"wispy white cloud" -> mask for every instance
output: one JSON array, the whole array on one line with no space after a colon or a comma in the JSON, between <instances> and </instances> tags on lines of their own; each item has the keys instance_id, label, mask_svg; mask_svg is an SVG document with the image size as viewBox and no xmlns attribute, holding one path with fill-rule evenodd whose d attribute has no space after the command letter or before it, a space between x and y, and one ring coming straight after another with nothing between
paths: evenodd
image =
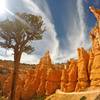
<instances>
[{"instance_id":1,"label":"wispy white cloud","mask_svg":"<svg viewBox=\"0 0 100 100\"><path fill-rule=\"evenodd\" d=\"M70 48L71 53L70 53L72 56L72 52L74 55L73 51L74 53L78 47L84 46L85 40L85 35L86 31L84 30L86 30L84 20L84 8L82 2L82 0L77 0L76 5L77 9L73 11L75 12L72 13L73 18L72 16L72 19L69 19L73 21L70 23L70 27L68 32L70 33L66 35L68 36L66 37L70 37L67 39L69 40ZM78 16L73 15L75 14Z\"/></svg>"},{"instance_id":2,"label":"wispy white cloud","mask_svg":"<svg viewBox=\"0 0 100 100\"><path fill-rule=\"evenodd\" d=\"M32 0L34 1L30 0L23 0L23 1L26 6L33 14L40 15L42 16L46 27L47 32L45 33L43 39L39 41L33 42L33 46L35 46L35 51L36 49L35 53L32 53L34 54L30 56L34 58L35 59L36 57L36 60L32 60L34 64L35 63L38 62L40 57L41 57L40 55L42 55L48 50L50 51L51 55L52 61L56 61L55 60L58 54L59 46L59 42L56 37L57 35L54 24L53 25L53 21L51 13L47 3L46 0L42 0L44 1L42 2L39 0ZM27 62L27 60L24 56L23 59L23 63L25 59L25 62ZM43 53L42 54L38 55L39 52ZM37 57L36 55L37 53Z\"/></svg>"},{"instance_id":3,"label":"wispy white cloud","mask_svg":"<svg viewBox=\"0 0 100 100\"><path fill-rule=\"evenodd\" d=\"M13 50L12 49L8 49L0 48L0 59L5 60L13 60Z\"/></svg>"},{"instance_id":4,"label":"wispy white cloud","mask_svg":"<svg viewBox=\"0 0 100 100\"><path fill-rule=\"evenodd\" d=\"M64 50L63 49L61 53L60 51L60 56L58 60L59 61L66 61L71 58L77 58L77 48L81 47L88 48L90 47L90 43L85 39L87 39L85 35L86 35L86 30L87 32L86 26L84 20L85 15L84 8L82 0L77 0L76 3L76 4L75 3L73 7L72 5L70 8L70 12L66 12L68 17L69 16L71 16L67 18L70 18L65 20L68 20L63 23L64 24L64 28L66 31L66 36L65 40L66 38L65 42L65 44L67 39L68 41L68 42L66 46L68 45L68 49ZM65 55L64 51L65 53L66 51L66 57ZM76 5L76 7L75 9L75 5Z\"/></svg>"},{"instance_id":5,"label":"wispy white cloud","mask_svg":"<svg viewBox=\"0 0 100 100\"><path fill-rule=\"evenodd\" d=\"M69 18L70 22L69 27L66 31L67 34L66 35L67 38L69 43L69 50L67 54L68 54L67 57L67 59L75 57L74 58L78 57L77 56L77 48L82 47L86 47L84 48L88 47L88 42L87 44L85 39L87 38L85 37L86 31L86 26L84 20L85 15L84 12L84 7L82 1L83 0L77 0L76 3L76 7L77 9L72 10L74 11L70 11L70 16L71 14L70 20ZM65 24L66 26L66 23Z\"/></svg>"},{"instance_id":6,"label":"wispy white cloud","mask_svg":"<svg viewBox=\"0 0 100 100\"><path fill-rule=\"evenodd\" d=\"M50 10L46 1L47 0L43 0L42 2L39 0L23 0L24 7L25 5L28 10L29 8L29 12L30 12L36 15L41 15L43 18L43 20L45 24L47 32L44 35L42 40L38 41L34 41L32 45L33 46L35 47L35 51L34 53L30 55L23 53L22 57L21 58L21 62L24 63L35 63L35 64L39 62L40 57L48 50L50 51L52 60L55 61L56 58L58 53L59 47L59 42L56 37L57 34L54 26L52 16ZM6 54L2 54L0 55L0 59L13 60L13 53L12 55L13 51L12 50L8 50ZM9 10L6 7L6 11L11 15L16 17L13 12ZM23 21L23 19L19 19L22 21ZM3 52L4 52L2 49L0 50ZM6 52L6 51L4 48L5 52Z\"/></svg>"},{"instance_id":7,"label":"wispy white cloud","mask_svg":"<svg viewBox=\"0 0 100 100\"><path fill-rule=\"evenodd\" d=\"M33 42L32 45L33 46L35 47L35 52L34 52L30 55L23 53L22 57L21 62L26 63L38 63L41 56L48 50L50 50L51 55L52 59L52 61L57 62L65 62L69 59L74 57L75 59L77 56L77 48L82 46L83 45L85 47L89 47L88 43L86 43L86 39L85 35L86 31L86 27L84 21L84 8L82 2L82 0L77 0L76 3L76 8L70 9L70 15L69 19L64 19L64 28L66 31L66 38L62 41L65 41L66 47L68 46L68 50L62 49L61 51L59 48L59 40L55 37L57 37L57 33L54 25L53 22L52 14L50 10L46 0L40 1L42 0L23 0L23 3L30 12L37 15L41 15L43 18L46 28L47 32L44 35L42 40L36 41ZM12 53L8 51L8 53L6 57L2 55L1 54L0 58L5 59L11 59L13 58ZM68 43L66 43L66 40L68 40ZM68 21L65 21L66 20ZM67 27L69 28L66 28Z\"/></svg>"},{"instance_id":8,"label":"wispy white cloud","mask_svg":"<svg viewBox=\"0 0 100 100\"><path fill-rule=\"evenodd\" d=\"M22 63L33 64L33 63L36 64L38 63L39 59L38 55L33 54L35 55L29 55L25 53L23 53L21 59L21 61Z\"/></svg>"}]
</instances>

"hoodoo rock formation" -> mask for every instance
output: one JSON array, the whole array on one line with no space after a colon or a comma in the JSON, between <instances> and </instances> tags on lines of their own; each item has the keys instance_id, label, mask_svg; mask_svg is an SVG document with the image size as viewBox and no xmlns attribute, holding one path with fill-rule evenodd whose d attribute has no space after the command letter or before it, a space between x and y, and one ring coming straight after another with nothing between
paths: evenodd
<instances>
[{"instance_id":1,"label":"hoodoo rock formation","mask_svg":"<svg viewBox=\"0 0 100 100\"><path fill-rule=\"evenodd\" d=\"M47 79L46 84L46 88L45 86L46 90L46 95L49 95L55 92L57 90L55 89L60 89L61 75L61 70L59 70L51 68L52 69L48 69L47 76L46 81Z\"/></svg>"},{"instance_id":2,"label":"hoodoo rock formation","mask_svg":"<svg viewBox=\"0 0 100 100\"><path fill-rule=\"evenodd\" d=\"M61 90L65 92L71 92L75 90L76 85L77 81L77 75L78 77L77 73L78 74L77 62L73 59L72 58L69 62L69 65L68 63L67 69L63 69L62 71L61 84Z\"/></svg>"},{"instance_id":3,"label":"hoodoo rock formation","mask_svg":"<svg viewBox=\"0 0 100 100\"><path fill-rule=\"evenodd\" d=\"M11 86L12 80L12 75L13 74L9 75L7 79L5 81L3 87L3 95L7 96L5 97L9 96L10 97ZM21 99L21 95L23 87L23 83L24 81L19 77L21 76L18 76L16 88L16 94L15 92L16 96L15 94L15 100L20 100Z\"/></svg>"},{"instance_id":4,"label":"hoodoo rock formation","mask_svg":"<svg viewBox=\"0 0 100 100\"><path fill-rule=\"evenodd\" d=\"M25 89L23 91L23 95L22 96L24 100L28 100L30 98L31 100L32 96L37 95L42 95L40 96L45 95L46 90L45 87L46 82L47 70L50 68L52 68L51 58L50 57L49 52L45 52L47 53L41 58L40 62L37 66L37 67L34 71L34 73L32 77L26 82L23 89Z\"/></svg>"},{"instance_id":5,"label":"hoodoo rock formation","mask_svg":"<svg viewBox=\"0 0 100 100\"><path fill-rule=\"evenodd\" d=\"M12 76L10 74L7 79L5 81L3 85L3 94L6 96L8 96L10 92L11 88L11 84L12 78L11 80Z\"/></svg>"},{"instance_id":6,"label":"hoodoo rock formation","mask_svg":"<svg viewBox=\"0 0 100 100\"><path fill-rule=\"evenodd\" d=\"M41 95L45 95L46 91L45 85L46 87L46 82L47 78L46 80L47 75L47 71L52 68L53 68L53 67L50 56L49 51L47 52L46 53L40 61L39 67L38 67L40 71L41 69L40 83L38 87L37 94Z\"/></svg>"},{"instance_id":7,"label":"hoodoo rock formation","mask_svg":"<svg viewBox=\"0 0 100 100\"><path fill-rule=\"evenodd\" d=\"M87 51L84 50L84 48L78 48L78 60L77 64L78 68L78 80L75 91L80 91L87 88L89 85L89 81L88 68L89 55L88 55Z\"/></svg>"},{"instance_id":8,"label":"hoodoo rock formation","mask_svg":"<svg viewBox=\"0 0 100 100\"><path fill-rule=\"evenodd\" d=\"M93 8L95 7L90 7L90 11L94 14L97 20L97 24L92 30L90 33L91 38L92 42L92 48L94 56L93 65L92 65L90 78L91 82L91 86L94 87L98 87L99 86L100 88L100 10L98 9Z\"/></svg>"},{"instance_id":9,"label":"hoodoo rock formation","mask_svg":"<svg viewBox=\"0 0 100 100\"><path fill-rule=\"evenodd\" d=\"M37 69L48 69L53 67L52 64L49 51L48 50L40 60L39 65L38 63Z\"/></svg>"},{"instance_id":10,"label":"hoodoo rock formation","mask_svg":"<svg viewBox=\"0 0 100 100\"><path fill-rule=\"evenodd\" d=\"M90 80L90 76L93 63L94 57L93 51L91 49L89 52L89 61L88 66L88 70L89 82Z\"/></svg>"},{"instance_id":11,"label":"hoodoo rock formation","mask_svg":"<svg viewBox=\"0 0 100 100\"><path fill-rule=\"evenodd\" d=\"M97 20L97 23L90 33L91 40L92 42L92 46L90 50L88 51L87 51L83 48L78 48L78 59L69 59L71 60L66 63L62 64L52 64L49 52L45 52L47 53L40 59L40 63L36 65L35 64L35 68L30 68L30 70L27 70L27 68L22 71L23 69L20 69L18 73L19 73L17 82L16 91L16 100L21 100L19 99L26 100L32 100L32 97L35 95L43 96L44 95L50 95L56 91L58 89L59 89L64 92L82 91L84 90L91 89L91 87L100 87L100 10L93 7L90 7L90 11L94 14ZM6 97L10 96L11 87L12 77L13 63L11 63L7 64L7 61L0 61L0 91L2 91L3 95L8 96ZM8 74L2 71L2 65L7 66L9 69L10 70ZM8 75L5 75L6 74Z\"/></svg>"},{"instance_id":12,"label":"hoodoo rock formation","mask_svg":"<svg viewBox=\"0 0 100 100\"><path fill-rule=\"evenodd\" d=\"M30 72L30 70L26 72L26 75L24 75L24 83L22 87L23 87L21 94L21 98L24 100L30 99L33 95L34 91L33 90L34 86L33 85L34 76L35 78L34 73L35 73L34 70L31 70Z\"/></svg>"},{"instance_id":13,"label":"hoodoo rock formation","mask_svg":"<svg viewBox=\"0 0 100 100\"><path fill-rule=\"evenodd\" d=\"M45 88L46 82L47 70L48 69L42 69L41 75L40 78L40 83L37 90L37 94L41 96L44 95L45 95L46 89Z\"/></svg>"},{"instance_id":14,"label":"hoodoo rock formation","mask_svg":"<svg viewBox=\"0 0 100 100\"><path fill-rule=\"evenodd\" d=\"M63 69L62 69L61 82L61 91L64 91L65 93L66 89L66 85L68 82L68 72L69 62L66 67Z\"/></svg>"},{"instance_id":15,"label":"hoodoo rock formation","mask_svg":"<svg viewBox=\"0 0 100 100\"><path fill-rule=\"evenodd\" d=\"M98 40L95 35L95 38L93 40L93 50L94 56L93 65L92 65L90 78L91 82L91 86L100 86L99 82L100 84L100 46L98 42Z\"/></svg>"},{"instance_id":16,"label":"hoodoo rock formation","mask_svg":"<svg viewBox=\"0 0 100 100\"><path fill-rule=\"evenodd\" d=\"M75 60L74 59L70 59L70 64L68 70L68 83L66 84L67 90L66 88L66 92L73 92L75 89L77 81L77 78L78 74L77 76L78 72L77 65Z\"/></svg>"}]
</instances>

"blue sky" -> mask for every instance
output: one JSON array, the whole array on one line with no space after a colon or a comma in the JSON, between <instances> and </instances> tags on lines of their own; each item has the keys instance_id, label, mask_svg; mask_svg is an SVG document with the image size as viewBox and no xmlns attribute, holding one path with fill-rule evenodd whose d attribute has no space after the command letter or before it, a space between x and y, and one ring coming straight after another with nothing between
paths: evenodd
<instances>
[{"instance_id":1,"label":"blue sky","mask_svg":"<svg viewBox=\"0 0 100 100\"><path fill-rule=\"evenodd\" d=\"M75 59L77 56L77 48L82 46L86 48L86 49L90 48L91 44L89 37L89 33L88 33L95 24L96 22L96 20L92 13L90 13L89 8L90 5L94 5L96 8L100 8L100 0L58 0L6 0L6 6L9 11L13 13L20 12L28 12L32 13L36 15L41 15L43 18L45 25L47 29L47 33L46 31L43 37L43 40L33 42L32 45L36 47L35 52L34 51L31 55L23 54L21 62L30 63L37 63L42 55L48 50L50 51L51 57L54 63L55 62L65 62L70 58L74 57ZM0 49L1 52L4 52L0 54L0 59L9 59L13 60L12 50L9 50L7 51L3 49ZM8 16L12 16L11 13L7 12L3 15L4 14L0 15L0 18L3 19L7 17Z\"/></svg>"}]
</instances>

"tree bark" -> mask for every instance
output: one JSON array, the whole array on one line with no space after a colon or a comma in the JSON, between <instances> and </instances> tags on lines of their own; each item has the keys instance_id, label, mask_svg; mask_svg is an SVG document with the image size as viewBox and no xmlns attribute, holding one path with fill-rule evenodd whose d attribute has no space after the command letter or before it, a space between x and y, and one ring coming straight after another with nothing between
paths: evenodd
<instances>
[{"instance_id":1,"label":"tree bark","mask_svg":"<svg viewBox=\"0 0 100 100\"><path fill-rule=\"evenodd\" d=\"M21 53L17 51L15 51L14 54L14 66L12 78L12 85L11 89L10 100L15 100L16 99L15 96L17 91L16 90L18 77L19 67L20 63Z\"/></svg>"}]
</instances>

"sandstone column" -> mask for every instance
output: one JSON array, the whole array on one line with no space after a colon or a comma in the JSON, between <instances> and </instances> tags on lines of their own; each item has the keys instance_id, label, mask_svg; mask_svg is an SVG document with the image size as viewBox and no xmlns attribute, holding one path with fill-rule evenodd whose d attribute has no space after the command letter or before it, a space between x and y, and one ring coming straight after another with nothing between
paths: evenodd
<instances>
[{"instance_id":1,"label":"sandstone column","mask_svg":"<svg viewBox=\"0 0 100 100\"><path fill-rule=\"evenodd\" d=\"M100 9L95 9L94 7L90 7L90 11L93 13L97 20L97 24L92 30L90 33L91 38L92 42L92 48L94 55L94 59L91 71L90 79L91 81L91 87L100 87Z\"/></svg>"},{"instance_id":2,"label":"sandstone column","mask_svg":"<svg viewBox=\"0 0 100 100\"><path fill-rule=\"evenodd\" d=\"M89 81L88 68L88 63L89 57L88 53L83 49L85 48L78 48L78 65L77 63L78 69L78 80L75 91L80 91L86 89L89 85Z\"/></svg>"}]
</instances>

